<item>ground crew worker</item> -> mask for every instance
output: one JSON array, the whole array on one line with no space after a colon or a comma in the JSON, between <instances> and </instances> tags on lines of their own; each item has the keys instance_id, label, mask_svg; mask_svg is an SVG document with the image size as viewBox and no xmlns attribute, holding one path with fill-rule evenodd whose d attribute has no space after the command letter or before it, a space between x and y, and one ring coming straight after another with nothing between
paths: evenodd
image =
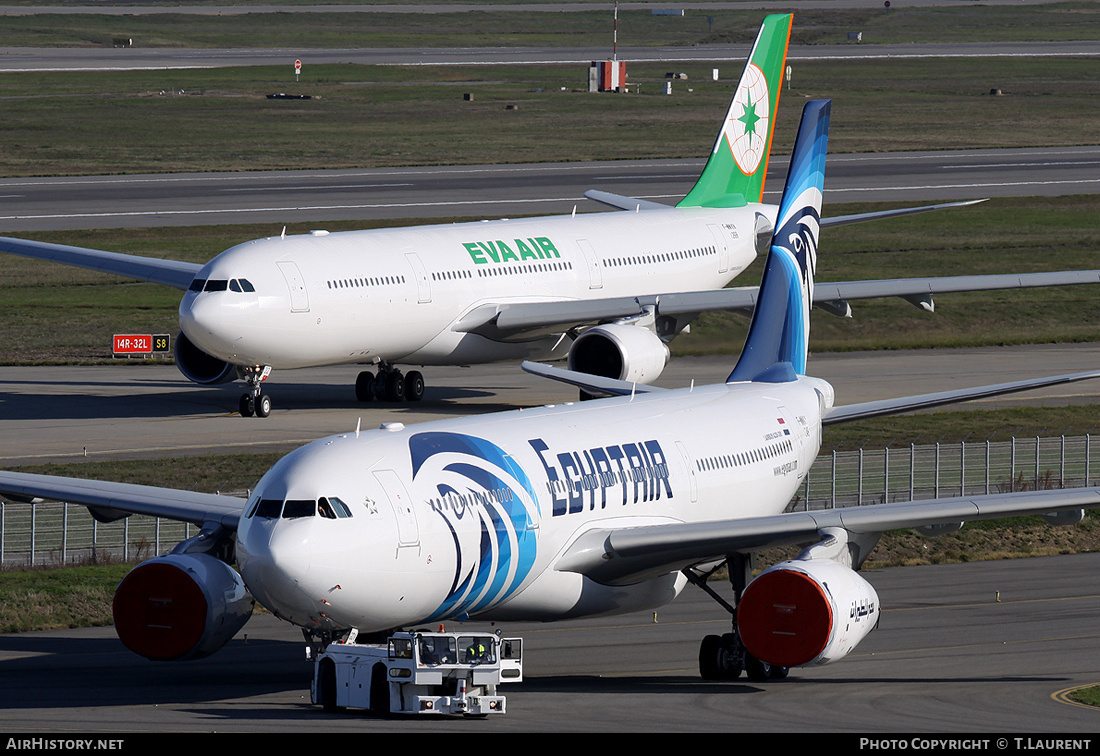
<instances>
[{"instance_id":1,"label":"ground crew worker","mask_svg":"<svg viewBox=\"0 0 1100 756\"><path fill-rule=\"evenodd\" d=\"M466 650L466 659L467 663L479 661L485 661L487 650L483 642L479 639L474 638Z\"/></svg>"}]
</instances>

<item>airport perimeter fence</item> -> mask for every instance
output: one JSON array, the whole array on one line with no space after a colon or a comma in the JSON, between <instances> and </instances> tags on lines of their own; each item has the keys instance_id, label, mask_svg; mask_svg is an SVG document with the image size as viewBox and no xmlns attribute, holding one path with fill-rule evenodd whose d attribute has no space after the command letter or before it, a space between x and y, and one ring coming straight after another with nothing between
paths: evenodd
<instances>
[{"instance_id":1,"label":"airport perimeter fence","mask_svg":"<svg viewBox=\"0 0 1100 756\"><path fill-rule=\"evenodd\" d=\"M1016 438L1005 441L942 443L868 450L823 452L816 460L802 488L787 508L790 512L1011 491L1095 486L1100 475L1096 463L1100 436L1089 436ZM177 543L198 533L197 526L139 515L106 524L93 519L83 506L49 502L33 504L0 501L0 565L11 567L107 562L136 562L171 551Z\"/></svg>"}]
</instances>

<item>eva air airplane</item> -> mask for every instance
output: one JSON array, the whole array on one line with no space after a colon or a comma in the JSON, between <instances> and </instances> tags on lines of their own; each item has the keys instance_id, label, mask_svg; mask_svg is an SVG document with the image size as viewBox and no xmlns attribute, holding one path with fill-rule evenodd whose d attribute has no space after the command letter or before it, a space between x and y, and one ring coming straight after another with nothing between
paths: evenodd
<instances>
[{"instance_id":1,"label":"eva air airplane","mask_svg":"<svg viewBox=\"0 0 1100 756\"><path fill-rule=\"evenodd\" d=\"M201 525L201 534L138 566L121 582L113 602L115 627L126 647L153 660L187 659L214 653L246 623L256 599L320 646L346 637L453 620L554 620L652 609L673 600L690 582L706 587L705 575L728 563L735 596L730 632L702 639L699 671L708 678L783 676L790 667L825 664L843 658L875 627L880 615L879 597L857 570L885 530L1036 513L1054 522L1078 522L1085 508L1100 506L1100 488L998 494L785 514L818 452L825 425L954 401L1095 377L1100 371L838 407L830 384L805 374L830 103L819 101L806 105L745 348L726 382L668 391L564 370L557 375L591 391L621 395L591 401L405 426L398 424L321 439L288 454L267 471L249 498L0 471L0 494L17 501L62 500L87 506L100 518L143 513ZM799 556L750 579L749 559L756 550L795 543L806 547Z\"/></svg>"},{"instance_id":2,"label":"eva air airplane","mask_svg":"<svg viewBox=\"0 0 1100 756\"><path fill-rule=\"evenodd\" d=\"M615 212L334 233L319 232L254 240L226 250L204 265L154 259L0 237L0 251L42 258L164 284L183 290L174 360L185 378L204 385L243 379L249 388L238 404L242 415L268 416L272 402L261 386L272 370L341 364L370 365L356 379L358 399L419 400L425 382L420 370L402 371L398 366L453 365L567 357L572 370L646 384L657 378L671 356L667 343L702 312L715 309L752 310L756 289L723 289L766 249L774 228L777 207L761 203L792 16L775 14L764 21L707 163L695 186L675 207L594 191L586 196L621 209ZM1092 282L1100 280L1097 270L1021 275L936 278L830 284L816 302L833 313L848 314L848 299L900 295L927 309L935 292ZM866 220L930 208L911 209L828 219L824 225Z\"/></svg>"}]
</instances>

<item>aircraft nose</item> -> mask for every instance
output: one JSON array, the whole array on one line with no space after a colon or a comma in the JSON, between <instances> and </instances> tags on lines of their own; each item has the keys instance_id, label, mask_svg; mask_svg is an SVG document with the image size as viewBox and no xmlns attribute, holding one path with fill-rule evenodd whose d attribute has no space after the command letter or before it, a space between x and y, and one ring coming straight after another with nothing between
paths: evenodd
<instances>
[{"instance_id":1,"label":"aircraft nose","mask_svg":"<svg viewBox=\"0 0 1100 756\"><path fill-rule=\"evenodd\" d=\"M287 620L300 622L315 614L313 595L314 591L309 584L310 564L313 556L310 544L310 522L284 519L264 520L252 520L246 531L239 534L239 558L242 576L251 591L261 603Z\"/></svg>"},{"instance_id":2,"label":"aircraft nose","mask_svg":"<svg viewBox=\"0 0 1100 756\"><path fill-rule=\"evenodd\" d=\"M231 359L242 336L241 318L239 313L229 317L217 294L186 295L180 304L179 313L180 328L190 341L204 351L222 359Z\"/></svg>"}]
</instances>

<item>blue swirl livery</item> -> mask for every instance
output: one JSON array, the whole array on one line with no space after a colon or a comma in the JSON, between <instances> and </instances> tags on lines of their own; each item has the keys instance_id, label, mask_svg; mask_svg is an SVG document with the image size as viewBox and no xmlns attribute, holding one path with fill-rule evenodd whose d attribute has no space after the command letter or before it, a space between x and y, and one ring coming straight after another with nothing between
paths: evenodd
<instances>
[{"instance_id":1,"label":"blue swirl livery","mask_svg":"<svg viewBox=\"0 0 1100 756\"><path fill-rule=\"evenodd\" d=\"M512 596L531 572L537 553L536 525L540 518L539 504L531 480L513 458L493 443L473 436L449 432L425 432L410 436L409 444L414 482L420 474L432 481L435 495L430 503L433 510L444 521L454 540L456 557L454 577L447 597L427 620L465 617L495 605Z\"/></svg>"},{"instance_id":2,"label":"blue swirl livery","mask_svg":"<svg viewBox=\"0 0 1100 756\"><path fill-rule=\"evenodd\" d=\"M757 303L742 356L726 382L750 381L787 382L806 374L809 320L817 253L831 102L824 100L810 102L805 106L779 211Z\"/></svg>"}]
</instances>

